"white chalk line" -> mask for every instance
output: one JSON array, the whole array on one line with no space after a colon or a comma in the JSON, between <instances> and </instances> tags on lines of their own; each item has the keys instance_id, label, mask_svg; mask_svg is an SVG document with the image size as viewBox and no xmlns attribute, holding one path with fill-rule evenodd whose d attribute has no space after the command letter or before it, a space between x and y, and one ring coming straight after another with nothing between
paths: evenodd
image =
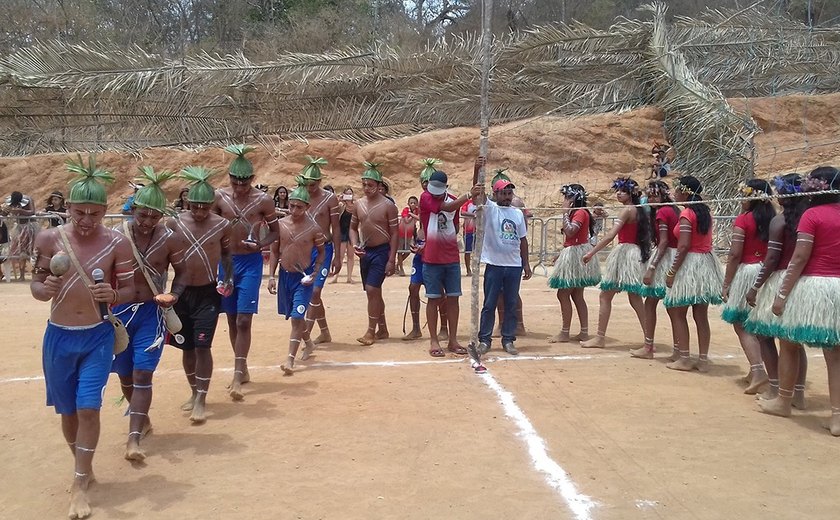
<instances>
[{"instance_id":1,"label":"white chalk line","mask_svg":"<svg viewBox=\"0 0 840 520\"><path fill-rule=\"evenodd\" d=\"M545 442L539 435L523 411L516 403L513 394L503 388L488 371L480 376L482 381L495 392L502 406L507 417L511 419L519 429L518 436L525 440L534 468L544 475L549 486L558 491L575 516L579 520L587 520L591 518L590 511L598 504L589 497L579 492L577 487L568 474L558 463L551 458L546 449Z\"/></svg>"}]
</instances>

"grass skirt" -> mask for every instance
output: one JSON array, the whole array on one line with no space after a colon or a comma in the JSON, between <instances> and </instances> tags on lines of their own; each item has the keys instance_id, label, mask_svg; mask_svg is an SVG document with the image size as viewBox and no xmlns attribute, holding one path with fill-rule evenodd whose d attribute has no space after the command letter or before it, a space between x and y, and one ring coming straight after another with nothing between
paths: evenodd
<instances>
[{"instance_id":1,"label":"grass skirt","mask_svg":"<svg viewBox=\"0 0 840 520\"><path fill-rule=\"evenodd\" d=\"M597 256L592 258L590 262L585 265L582 261L583 256L594 248L590 243L564 247L555 262L553 271L548 282L549 287L556 289L580 288L597 285L601 279L600 265Z\"/></svg>"},{"instance_id":2,"label":"grass skirt","mask_svg":"<svg viewBox=\"0 0 840 520\"><path fill-rule=\"evenodd\" d=\"M723 279L723 273L716 257L711 253L688 253L675 277L673 285L667 292L663 302L666 308L689 306L697 304L709 304L716 305L722 303L721 294Z\"/></svg>"},{"instance_id":3,"label":"grass skirt","mask_svg":"<svg viewBox=\"0 0 840 520\"><path fill-rule=\"evenodd\" d=\"M802 276L786 299L786 306L780 318L772 314L772 305L785 272L775 272L758 294L756 309L748 317L746 329L754 334L774 337L819 348L830 348L840 345L840 277ZM773 286L768 285L776 278Z\"/></svg>"},{"instance_id":4,"label":"grass skirt","mask_svg":"<svg viewBox=\"0 0 840 520\"><path fill-rule=\"evenodd\" d=\"M754 284L762 265L761 263L756 263L752 264L740 264L731 283L728 300L723 304L722 315L722 319L727 322L733 324L744 323L751 311L745 299L746 294Z\"/></svg>"},{"instance_id":5,"label":"grass skirt","mask_svg":"<svg viewBox=\"0 0 840 520\"><path fill-rule=\"evenodd\" d=\"M623 291L638 294L642 294L645 288L642 281L646 266L641 261L641 252L638 245L629 243L623 243L617 245L610 253L605 263L600 289L606 291Z\"/></svg>"},{"instance_id":6,"label":"grass skirt","mask_svg":"<svg viewBox=\"0 0 840 520\"><path fill-rule=\"evenodd\" d=\"M665 254L656 268L652 284L648 286L644 286L644 291L641 296L648 297L653 297L661 300L665 297L666 291L666 285L665 281L667 272L673 262L676 252L676 248L666 248ZM658 253L658 249L653 250L648 267Z\"/></svg>"}]
</instances>

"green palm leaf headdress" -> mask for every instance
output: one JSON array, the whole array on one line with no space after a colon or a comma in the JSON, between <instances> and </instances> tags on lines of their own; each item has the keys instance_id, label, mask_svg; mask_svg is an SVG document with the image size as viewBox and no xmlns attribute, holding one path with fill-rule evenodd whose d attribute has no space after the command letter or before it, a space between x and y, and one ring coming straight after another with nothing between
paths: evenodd
<instances>
[{"instance_id":1,"label":"green palm leaf headdress","mask_svg":"<svg viewBox=\"0 0 840 520\"><path fill-rule=\"evenodd\" d=\"M328 161L322 157L314 158L310 156L306 156L307 163L302 170L300 175L304 180L313 181L321 180L322 176L321 171L321 166L327 165Z\"/></svg>"},{"instance_id":2,"label":"green palm leaf headdress","mask_svg":"<svg viewBox=\"0 0 840 520\"><path fill-rule=\"evenodd\" d=\"M363 180L367 179L382 183L383 181L382 173L377 169L382 163L377 163L366 161L363 163L366 168L361 177Z\"/></svg>"},{"instance_id":3,"label":"green palm leaf headdress","mask_svg":"<svg viewBox=\"0 0 840 520\"><path fill-rule=\"evenodd\" d=\"M499 168L494 171L494 176L491 182L491 185L495 184L496 181L501 180L511 181L510 177L505 173L509 168Z\"/></svg>"},{"instance_id":4,"label":"green palm leaf headdress","mask_svg":"<svg viewBox=\"0 0 840 520\"><path fill-rule=\"evenodd\" d=\"M188 166L183 169L178 177L189 181L191 185L187 197L188 202L209 204L214 202L215 198L215 189L207 180L215 174L214 171L202 166Z\"/></svg>"},{"instance_id":5,"label":"green palm leaf headdress","mask_svg":"<svg viewBox=\"0 0 840 520\"><path fill-rule=\"evenodd\" d=\"M113 183L115 179L111 172L97 167L95 155L90 153L87 166L82 159L77 153L77 161L68 160L66 164L68 171L74 174L76 178L71 181L71 185L67 203L89 203L103 205L107 205L107 194L104 185Z\"/></svg>"},{"instance_id":6,"label":"green palm leaf headdress","mask_svg":"<svg viewBox=\"0 0 840 520\"><path fill-rule=\"evenodd\" d=\"M237 156L232 162L229 168L230 175L239 178L248 178L253 176L253 165L249 160L245 158L246 154L256 149L255 148L242 144L228 145L224 150L229 153L233 154Z\"/></svg>"},{"instance_id":7,"label":"green palm leaf headdress","mask_svg":"<svg viewBox=\"0 0 840 520\"><path fill-rule=\"evenodd\" d=\"M146 184L136 192L134 199L134 205L158 211L167 214L172 213L168 207L166 196L160 186L161 184L174 176L174 172L166 171L157 172L150 166L142 166L138 168L142 174L137 180Z\"/></svg>"},{"instance_id":8,"label":"green palm leaf headdress","mask_svg":"<svg viewBox=\"0 0 840 520\"><path fill-rule=\"evenodd\" d=\"M442 160L435 158L427 158L420 161L424 166L420 173L420 182L428 182L432 174L438 169L436 165L442 164Z\"/></svg>"},{"instance_id":9,"label":"green palm leaf headdress","mask_svg":"<svg viewBox=\"0 0 840 520\"><path fill-rule=\"evenodd\" d=\"M310 204L310 196L306 186L300 185L290 193L288 197L289 200L297 200L303 202L308 205Z\"/></svg>"}]
</instances>

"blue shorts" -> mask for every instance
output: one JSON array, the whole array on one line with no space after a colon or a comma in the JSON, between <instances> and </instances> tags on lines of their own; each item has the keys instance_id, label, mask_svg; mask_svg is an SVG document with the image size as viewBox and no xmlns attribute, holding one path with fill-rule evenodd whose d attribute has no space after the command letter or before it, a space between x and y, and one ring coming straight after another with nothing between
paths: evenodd
<instances>
[{"instance_id":1,"label":"blue shorts","mask_svg":"<svg viewBox=\"0 0 840 520\"><path fill-rule=\"evenodd\" d=\"M360 260L360 268L363 285L363 289L366 286L381 288L385 278L386 265L390 257L390 244L386 243L380 245L365 248L365 253Z\"/></svg>"},{"instance_id":2,"label":"blue shorts","mask_svg":"<svg viewBox=\"0 0 840 520\"><path fill-rule=\"evenodd\" d=\"M43 365L46 387L46 406L54 406L56 413L64 415L73 415L80 409L92 409L97 410L101 408L104 390L107 383L113 358L114 329L110 322L105 321L88 328L68 328L48 322L43 341Z\"/></svg>"},{"instance_id":3,"label":"blue shorts","mask_svg":"<svg viewBox=\"0 0 840 520\"><path fill-rule=\"evenodd\" d=\"M474 233L465 233L464 238L465 248L464 252L466 253L470 253L473 251L474 239Z\"/></svg>"},{"instance_id":4,"label":"blue shorts","mask_svg":"<svg viewBox=\"0 0 840 520\"><path fill-rule=\"evenodd\" d=\"M163 313L152 299L146 302L123 304L114 308L113 312L124 324L129 337L129 343L127 349L115 357L110 370L121 376L130 376L134 370L153 372L157 367L162 354L166 330L163 321Z\"/></svg>"},{"instance_id":5,"label":"blue shorts","mask_svg":"<svg viewBox=\"0 0 840 520\"><path fill-rule=\"evenodd\" d=\"M429 298L454 297L461 296L461 278L460 263L442 264L433 264L425 263L423 267L423 274L426 297Z\"/></svg>"},{"instance_id":6,"label":"blue shorts","mask_svg":"<svg viewBox=\"0 0 840 520\"><path fill-rule=\"evenodd\" d=\"M250 254L236 255L232 257L234 270L233 277L234 289L231 296L222 298L221 305L221 312L228 314L257 314L258 310L259 292L262 279L263 263L262 253L258 251ZM225 274L221 264L219 270L219 280L225 280Z\"/></svg>"},{"instance_id":7,"label":"blue shorts","mask_svg":"<svg viewBox=\"0 0 840 520\"><path fill-rule=\"evenodd\" d=\"M296 272L288 272L280 268L277 297L278 301L278 313L286 316L286 319L304 319L309 306L314 288L314 284L307 286L301 283L304 274ZM313 269L309 269L306 274L310 274Z\"/></svg>"},{"instance_id":8,"label":"blue shorts","mask_svg":"<svg viewBox=\"0 0 840 520\"><path fill-rule=\"evenodd\" d=\"M320 271L317 275L314 283L314 287L323 288L330 271L334 253L334 247L332 242L327 242L324 247L325 249L325 256L323 265ZM312 251L311 261L311 265L314 266L314 262L316 261L318 252L315 246Z\"/></svg>"},{"instance_id":9,"label":"blue shorts","mask_svg":"<svg viewBox=\"0 0 840 520\"><path fill-rule=\"evenodd\" d=\"M412 262L412 266L410 280L410 284L417 285L423 284L423 265L422 254L415 253Z\"/></svg>"}]
</instances>

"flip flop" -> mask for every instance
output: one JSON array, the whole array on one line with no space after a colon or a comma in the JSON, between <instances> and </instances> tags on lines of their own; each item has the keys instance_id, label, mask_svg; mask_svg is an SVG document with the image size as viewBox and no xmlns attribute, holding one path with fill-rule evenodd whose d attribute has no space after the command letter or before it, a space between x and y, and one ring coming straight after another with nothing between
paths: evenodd
<instances>
[{"instance_id":1,"label":"flip flop","mask_svg":"<svg viewBox=\"0 0 840 520\"><path fill-rule=\"evenodd\" d=\"M459 346L455 348L449 347L447 349L448 351L457 355L467 355L468 351L463 347Z\"/></svg>"},{"instance_id":2,"label":"flip flop","mask_svg":"<svg viewBox=\"0 0 840 520\"><path fill-rule=\"evenodd\" d=\"M437 348L439 349L434 349L429 351L430 356L435 357L445 357L445 352L441 349Z\"/></svg>"}]
</instances>

